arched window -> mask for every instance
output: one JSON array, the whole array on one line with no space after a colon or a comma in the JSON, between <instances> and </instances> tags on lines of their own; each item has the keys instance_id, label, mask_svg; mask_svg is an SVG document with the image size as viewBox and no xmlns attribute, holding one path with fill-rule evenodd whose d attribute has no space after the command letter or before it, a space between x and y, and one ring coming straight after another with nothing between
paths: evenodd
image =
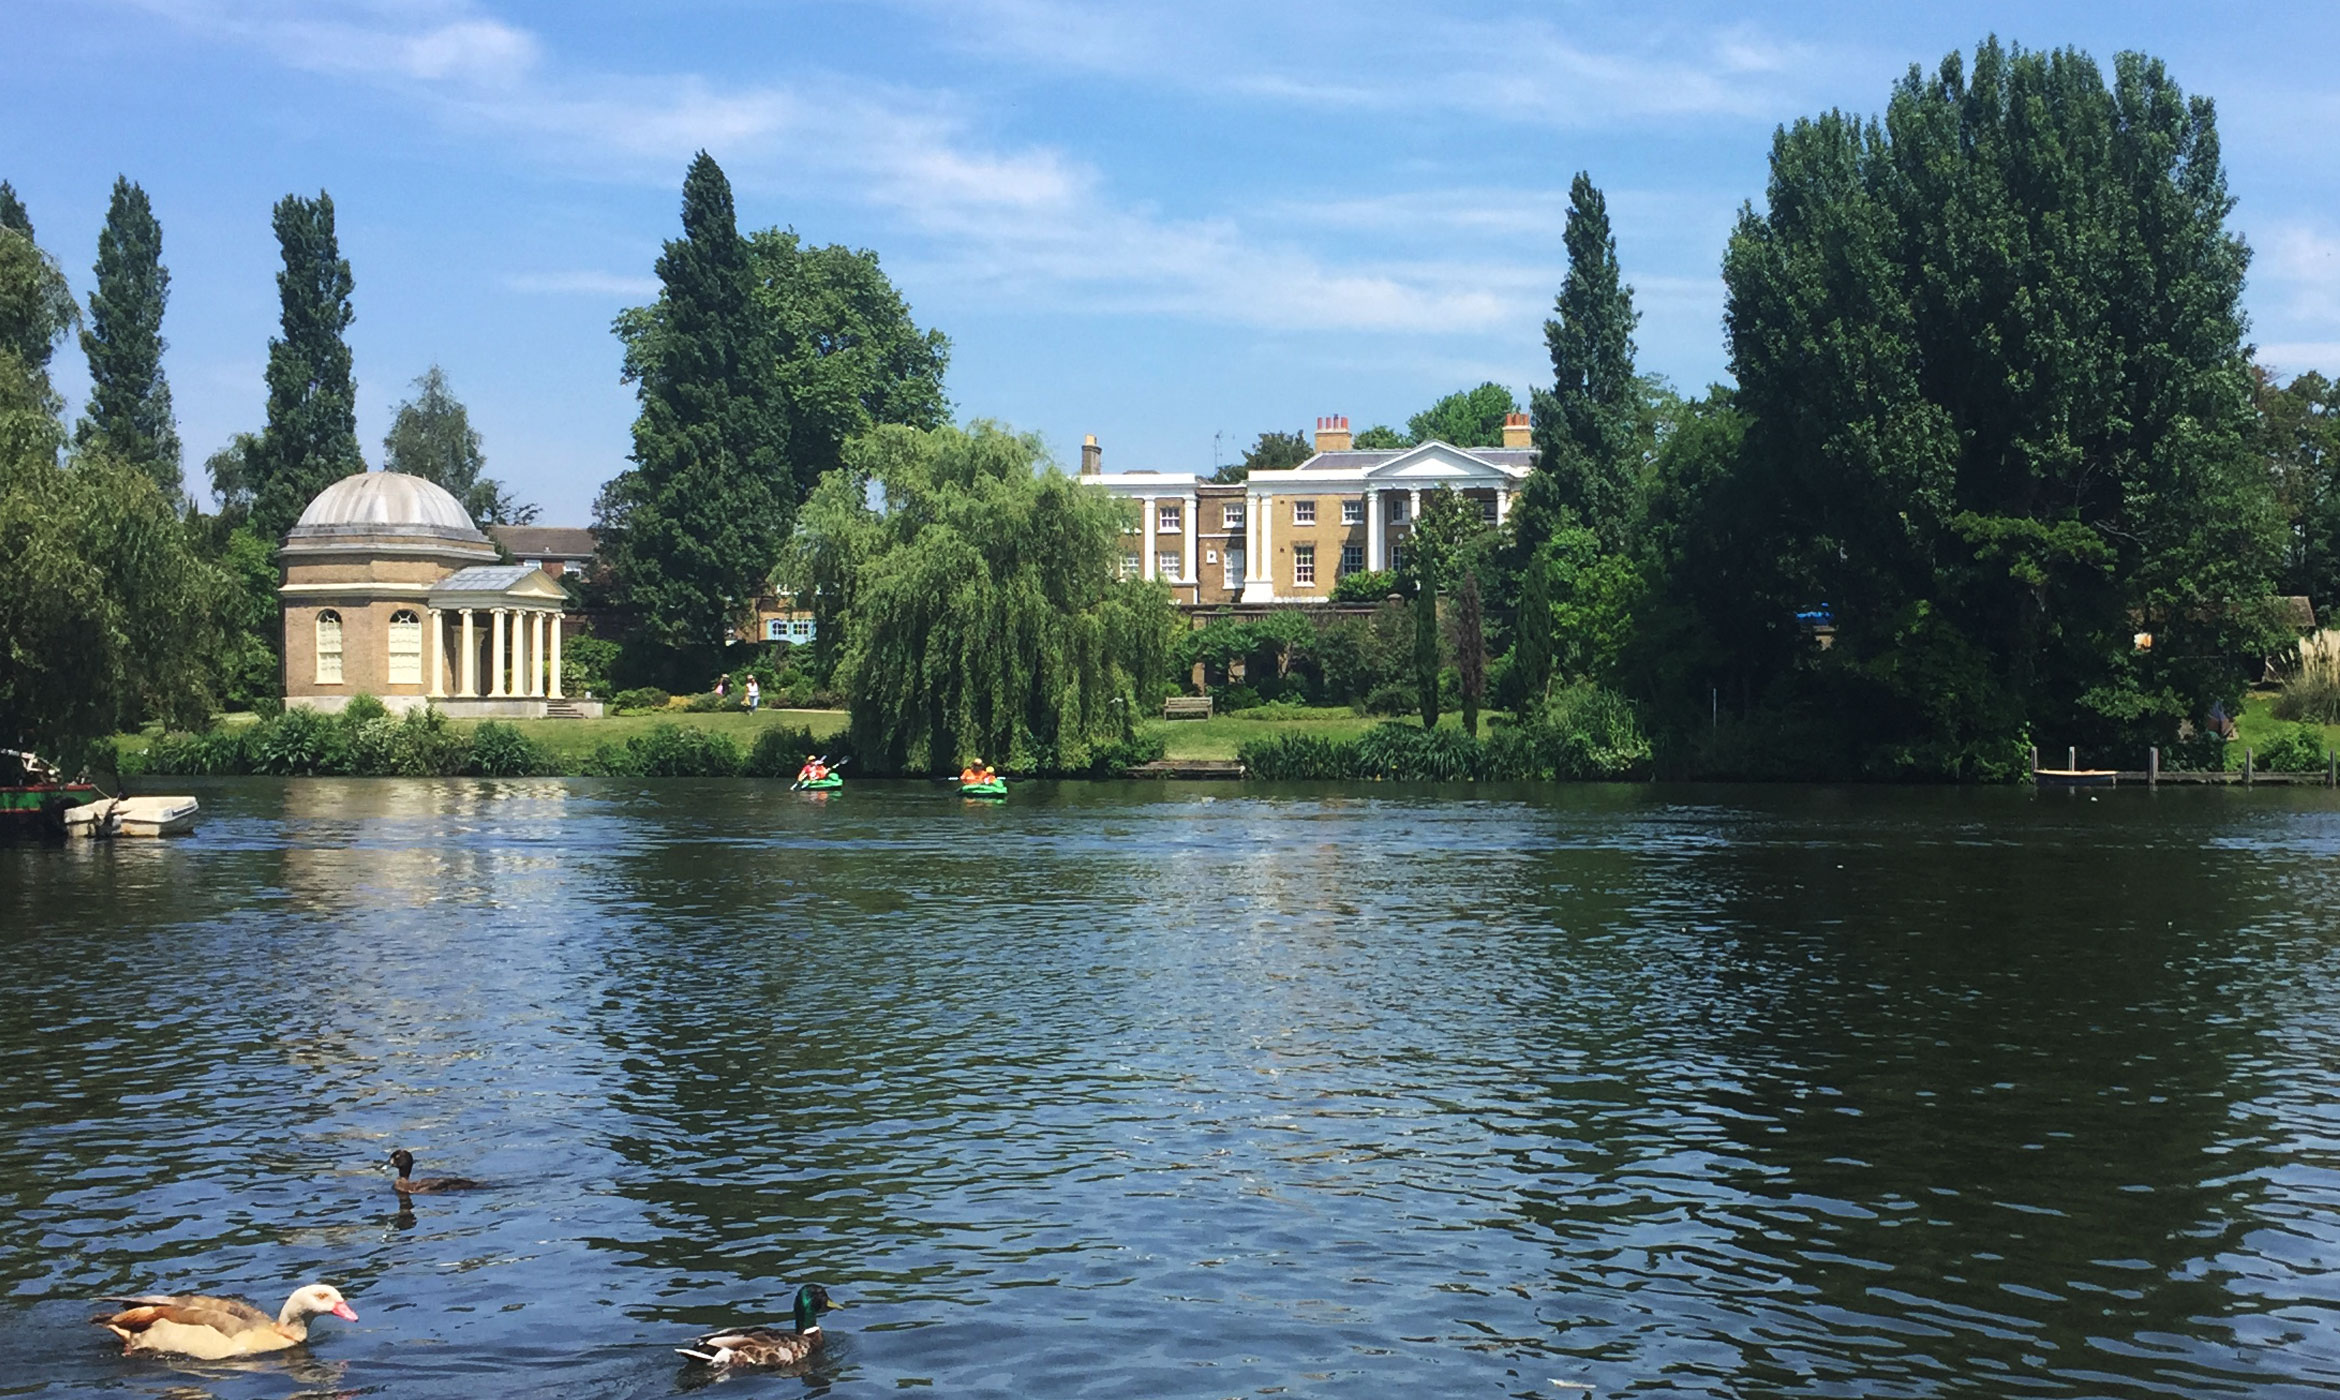
<instances>
[{"instance_id":1,"label":"arched window","mask_svg":"<svg viewBox=\"0 0 2340 1400\"><path fill-rule=\"evenodd\" d=\"M328 609L317 614L315 626L316 642L316 680L318 684L341 684L343 679L343 624L338 612Z\"/></svg>"},{"instance_id":2,"label":"arched window","mask_svg":"<svg viewBox=\"0 0 2340 1400\"><path fill-rule=\"evenodd\" d=\"M388 628L388 662L387 679L390 684L420 684L422 680L423 632L421 617L412 610L400 610L392 614Z\"/></svg>"}]
</instances>

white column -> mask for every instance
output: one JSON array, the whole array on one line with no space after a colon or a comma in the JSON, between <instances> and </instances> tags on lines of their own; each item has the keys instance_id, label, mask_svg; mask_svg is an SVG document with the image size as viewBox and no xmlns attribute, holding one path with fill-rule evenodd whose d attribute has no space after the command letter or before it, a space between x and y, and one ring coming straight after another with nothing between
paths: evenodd
<instances>
[{"instance_id":1,"label":"white column","mask_svg":"<svg viewBox=\"0 0 2340 1400\"><path fill-rule=\"evenodd\" d=\"M530 640L529 695L542 698L546 688L545 667L547 638L546 615L541 609L530 612Z\"/></svg>"},{"instance_id":2,"label":"white column","mask_svg":"<svg viewBox=\"0 0 2340 1400\"><path fill-rule=\"evenodd\" d=\"M562 683L562 630L563 614L556 613L551 616L550 627L550 681L549 696L554 699L564 698Z\"/></svg>"},{"instance_id":3,"label":"white column","mask_svg":"<svg viewBox=\"0 0 2340 1400\"><path fill-rule=\"evenodd\" d=\"M1275 591L1273 535L1275 500L1272 495L1263 495L1261 499L1260 522L1260 560L1259 575L1265 586L1263 592L1271 599Z\"/></svg>"},{"instance_id":4,"label":"white column","mask_svg":"<svg viewBox=\"0 0 2340 1400\"><path fill-rule=\"evenodd\" d=\"M506 657L507 609L492 609L490 672L490 697L502 697L507 694Z\"/></svg>"},{"instance_id":5,"label":"white column","mask_svg":"<svg viewBox=\"0 0 2340 1400\"><path fill-rule=\"evenodd\" d=\"M1408 488L1408 511L1409 531L1412 527L1413 522L1418 521L1421 508L1421 492L1419 488Z\"/></svg>"},{"instance_id":6,"label":"white column","mask_svg":"<svg viewBox=\"0 0 2340 1400\"><path fill-rule=\"evenodd\" d=\"M1191 585L1198 583L1198 537L1200 533L1197 496L1190 493L1183 497L1184 552L1182 582ZM1199 601L1199 589L1193 596Z\"/></svg>"},{"instance_id":7,"label":"white column","mask_svg":"<svg viewBox=\"0 0 2340 1400\"><path fill-rule=\"evenodd\" d=\"M444 698L444 621L442 611L435 609L427 609L429 616L430 682L427 694L429 698Z\"/></svg>"},{"instance_id":8,"label":"white column","mask_svg":"<svg viewBox=\"0 0 2340 1400\"><path fill-rule=\"evenodd\" d=\"M460 632L461 637L460 692L462 696L475 698L478 694L476 678L476 646L474 634L474 609L464 608L459 610L461 619Z\"/></svg>"},{"instance_id":9,"label":"white column","mask_svg":"<svg viewBox=\"0 0 2340 1400\"><path fill-rule=\"evenodd\" d=\"M1244 581L1247 587L1259 579L1259 518L1262 507L1261 498L1255 493L1247 493L1245 499L1245 539L1246 561Z\"/></svg>"},{"instance_id":10,"label":"white column","mask_svg":"<svg viewBox=\"0 0 2340 1400\"><path fill-rule=\"evenodd\" d=\"M1368 518L1367 569L1376 571L1384 568L1384 508L1380 488L1367 489L1365 500Z\"/></svg>"},{"instance_id":11,"label":"white column","mask_svg":"<svg viewBox=\"0 0 2340 1400\"><path fill-rule=\"evenodd\" d=\"M1140 497L1142 541L1141 577L1150 580L1156 578L1156 533L1155 498L1151 496Z\"/></svg>"},{"instance_id":12,"label":"white column","mask_svg":"<svg viewBox=\"0 0 2340 1400\"><path fill-rule=\"evenodd\" d=\"M1506 521L1512 498L1512 492L1506 488L1497 488L1495 493L1496 503L1496 522L1499 526Z\"/></svg>"}]
</instances>

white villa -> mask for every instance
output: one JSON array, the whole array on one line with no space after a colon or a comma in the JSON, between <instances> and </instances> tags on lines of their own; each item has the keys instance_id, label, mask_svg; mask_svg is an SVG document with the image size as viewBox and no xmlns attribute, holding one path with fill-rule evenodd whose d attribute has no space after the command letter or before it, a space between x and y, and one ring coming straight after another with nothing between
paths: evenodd
<instances>
[{"instance_id":1,"label":"white villa","mask_svg":"<svg viewBox=\"0 0 2340 1400\"><path fill-rule=\"evenodd\" d=\"M1139 504L1141 524L1126 537L1123 571L1170 582L1176 600L1192 607L1327 602L1339 576L1395 567L1421 506L1422 492L1446 486L1477 502L1489 523L1502 522L1535 461L1527 414L1512 414L1504 423L1502 448L1460 448L1436 441L1394 450L1356 450L1346 416L1319 417L1312 456L1291 470L1253 472L1245 483L1218 485L1197 474L1136 471L1105 474L1094 436L1083 446L1081 478Z\"/></svg>"}]
</instances>

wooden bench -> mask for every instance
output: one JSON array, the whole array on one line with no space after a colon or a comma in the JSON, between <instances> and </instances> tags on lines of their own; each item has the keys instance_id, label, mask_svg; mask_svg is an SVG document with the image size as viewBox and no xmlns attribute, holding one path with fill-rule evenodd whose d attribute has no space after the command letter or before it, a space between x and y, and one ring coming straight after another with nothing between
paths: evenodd
<instances>
[{"instance_id":1,"label":"wooden bench","mask_svg":"<svg viewBox=\"0 0 2340 1400\"><path fill-rule=\"evenodd\" d=\"M1209 719L1212 714L1212 700L1209 696L1195 697L1174 696L1165 699L1163 707L1163 718L1167 720L1190 719Z\"/></svg>"}]
</instances>

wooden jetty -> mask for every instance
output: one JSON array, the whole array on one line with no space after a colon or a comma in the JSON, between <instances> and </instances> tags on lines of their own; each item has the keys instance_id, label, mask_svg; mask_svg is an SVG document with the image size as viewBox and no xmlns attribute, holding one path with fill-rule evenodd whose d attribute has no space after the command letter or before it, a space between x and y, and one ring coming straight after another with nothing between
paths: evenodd
<instances>
[{"instance_id":1,"label":"wooden jetty","mask_svg":"<svg viewBox=\"0 0 2340 1400\"><path fill-rule=\"evenodd\" d=\"M2340 787L2340 753L2327 752L2325 769L2311 772L2269 772L2256 769L2254 752L2246 746L2243 751L2243 766L2238 769L2210 770L2166 770L2161 767L2159 747L2149 748L2147 768L2140 770L2079 769L2075 749L2067 749L2067 765L2060 769L2041 769L2038 748L2031 749L2031 778L2040 787L2197 785L2282 786Z\"/></svg>"}]
</instances>

